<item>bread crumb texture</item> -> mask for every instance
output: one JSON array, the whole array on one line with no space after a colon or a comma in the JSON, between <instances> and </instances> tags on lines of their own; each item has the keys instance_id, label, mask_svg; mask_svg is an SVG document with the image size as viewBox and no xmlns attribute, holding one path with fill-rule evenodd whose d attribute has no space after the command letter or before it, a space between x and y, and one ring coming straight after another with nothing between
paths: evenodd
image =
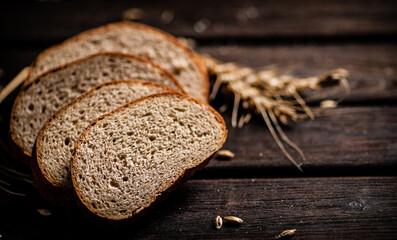
<instances>
[{"instance_id":1,"label":"bread crumb texture","mask_svg":"<svg viewBox=\"0 0 397 240\"><path fill-rule=\"evenodd\" d=\"M114 220L127 218L147 207L179 178L188 169L194 168L204 161L220 148L225 139L226 131L224 126L215 113L208 106L179 95L171 94L165 94L154 97L150 97L138 102L133 105L102 119L86 131L77 149L73 165L73 176L74 186L80 199L87 208L99 216Z\"/></svg>"},{"instance_id":2,"label":"bread crumb texture","mask_svg":"<svg viewBox=\"0 0 397 240\"><path fill-rule=\"evenodd\" d=\"M16 143L27 152L31 154L34 143L38 133L46 121L59 109L90 89L97 85L113 80L126 79L138 79L162 84L171 88L179 90L179 88L175 85L174 80L169 78L159 69L146 62L123 55L103 54L105 55L97 55L77 63L55 72L44 75L35 83L20 93L20 97L16 100L13 111L14 115L11 121L11 130Z\"/></svg>"},{"instance_id":3,"label":"bread crumb texture","mask_svg":"<svg viewBox=\"0 0 397 240\"><path fill-rule=\"evenodd\" d=\"M89 126L90 122L103 115L134 100L152 94L170 90L160 85L140 82L142 81L121 81L105 85L88 93L78 101L74 102L64 109L53 118L41 132L36 150L39 157L39 164L40 168L45 174L52 184L66 188L72 188L72 184L70 176L70 167L76 141L85 128Z\"/></svg>"}]
</instances>

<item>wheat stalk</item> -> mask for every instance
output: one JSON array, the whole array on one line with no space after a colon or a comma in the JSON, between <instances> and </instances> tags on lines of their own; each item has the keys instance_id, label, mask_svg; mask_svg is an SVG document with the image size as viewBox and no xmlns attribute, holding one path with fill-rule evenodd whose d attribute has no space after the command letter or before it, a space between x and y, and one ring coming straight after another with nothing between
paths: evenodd
<instances>
[{"instance_id":1,"label":"wheat stalk","mask_svg":"<svg viewBox=\"0 0 397 240\"><path fill-rule=\"evenodd\" d=\"M280 126L279 122L286 124L291 121L308 118L313 119L320 113L322 109L336 107L337 102L329 100L322 102L321 107L309 107L301 96L300 92L308 90L316 91L329 86L342 85L346 93L350 94L350 88L347 81L348 71L342 68L336 69L322 75L303 78L298 78L287 73L292 69L282 69L275 66L270 66L262 70L256 71L252 68L241 66L235 63L224 63L214 59L207 55L200 55L205 64L210 74L216 77L210 96L211 101L215 98L221 88L234 95L233 107L231 119L232 127L240 127L249 122L253 113L258 113L263 119L276 143L284 154L299 170L303 172L302 164L297 162L285 148L284 143L288 145L298 153L304 162L306 158L302 150L293 142L289 139ZM242 107L246 113L242 113L238 121L239 111ZM329 95L317 96L323 98Z\"/></svg>"}]
</instances>

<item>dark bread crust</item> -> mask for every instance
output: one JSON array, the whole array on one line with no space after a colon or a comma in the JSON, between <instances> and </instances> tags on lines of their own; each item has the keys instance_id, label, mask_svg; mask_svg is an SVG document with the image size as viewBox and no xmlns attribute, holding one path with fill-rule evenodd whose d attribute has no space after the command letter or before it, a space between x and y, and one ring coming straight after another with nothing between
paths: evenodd
<instances>
[{"instance_id":1,"label":"dark bread crust","mask_svg":"<svg viewBox=\"0 0 397 240\"><path fill-rule=\"evenodd\" d=\"M31 158L30 154L20 147L15 140L15 137L12 131L11 132L11 125L10 127L8 135L8 141L11 152L15 158L19 160L19 162L23 164L24 166L29 167L31 166ZM10 120L10 126L11 124L11 122Z\"/></svg>"},{"instance_id":2,"label":"dark bread crust","mask_svg":"<svg viewBox=\"0 0 397 240\"><path fill-rule=\"evenodd\" d=\"M177 39L173 36L165 32L155 28L142 24L125 21L123 22L118 22L109 24L92 29L88 30L68 39L61 43L53 46L43 51L33 62L30 69L26 84L27 85L33 80L32 77L34 69L37 67L37 62L39 62L44 56L50 52L55 51L59 48L70 43L84 38L87 36L98 33L105 32L112 29L122 27L128 27L132 28L143 29L149 32L160 35L180 48L192 59L202 76L202 83L204 87L202 94L208 101L209 93L209 81L208 76L207 69L205 65L200 58L193 51L189 49Z\"/></svg>"},{"instance_id":3,"label":"dark bread crust","mask_svg":"<svg viewBox=\"0 0 397 240\"><path fill-rule=\"evenodd\" d=\"M71 189L66 189L53 185L43 173L38 164L36 159L37 153L36 142L34 145L32 154L33 158L33 161L31 161L31 168L34 185L43 198L47 200L52 205L61 207L70 208L76 207L73 190Z\"/></svg>"},{"instance_id":4,"label":"dark bread crust","mask_svg":"<svg viewBox=\"0 0 397 240\"><path fill-rule=\"evenodd\" d=\"M137 212L135 212L129 217L125 217L117 219L110 219L95 213L97 211L89 205L85 204L81 196L81 192L76 183L76 153L72 160L71 172L72 176L72 180L78 204L86 215L96 222L103 223L108 223L118 225L135 221L135 220L143 215L148 211L153 208L153 206L162 201L167 195L193 175L195 171L204 167L211 159L214 154L209 157L204 159L195 167L187 169L182 173L180 175L177 180L169 185L166 190L154 199L149 206ZM203 105L214 114L216 119L222 126L224 135L218 147L221 148L227 137L227 131L225 123L221 115L210 106L194 98L175 92L171 93L160 93L147 96L131 102L113 111L98 118L92 122L80 136L76 142L75 149L78 149L85 138L90 129L103 119L132 106L140 102L149 100L161 96L172 95L193 101L201 105Z\"/></svg>"},{"instance_id":5,"label":"dark bread crust","mask_svg":"<svg viewBox=\"0 0 397 240\"><path fill-rule=\"evenodd\" d=\"M37 77L34 81L29 83L22 88L14 102L11 112L10 121L9 138L9 142L11 147L14 151L17 158L25 165L30 166L32 159L32 155L28 152L23 149L18 143L19 142L14 133L15 132L14 119L16 115L16 110L17 106L20 102L22 97L29 88L32 87L43 79L43 77L66 68L76 65L89 59L101 55L105 55L118 57L121 56L131 58L145 63L150 65L169 77L173 82L178 87L180 92L185 93L186 92L175 76L166 70L158 66L152 62L144 58L130 54L126 54L118 52L101 52L96 54L91 55L66 64L48 71L45 73Z\"/></svg>"},{"instance_id":6,"label":"dark bread crust","mask_svg":"<svg viewBox=\"0 0 397 240\"><path fill-rule=\"evenodd\" d=\"M53 181L43 169L42 159L40 154L43 143L42 142L42 138L48 127L50 126L51 122L64 112L75 104L79 102L83 99L102 88L111 85L121 84L125 83L134 84L148 85L155 86L164 90L164 92L175 92L175 91L163 85L158 84L151 82L147 82L139 80L112 80L112 81L100 84L96 86L82 95L78 97L70 103L64 106L55 113L53 115L44 125L37 136L35 144L33 148L31 166L33 174L33 179L35 183L36 187L44 198L54 205L59 206L67 207L71 207L75 206L75 202L73 194L73 188L66 188Z\"/></svg>"}]
</instances>

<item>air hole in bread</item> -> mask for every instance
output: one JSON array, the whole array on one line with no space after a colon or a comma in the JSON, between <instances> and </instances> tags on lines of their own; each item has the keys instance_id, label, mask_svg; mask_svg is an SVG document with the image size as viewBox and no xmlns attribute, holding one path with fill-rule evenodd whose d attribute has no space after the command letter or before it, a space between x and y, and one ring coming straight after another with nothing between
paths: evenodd
<instances>
[{"instance_id":1,"label":"air hole in bread","mask_svg":"<svg viewBox=\"0 0 397 240\"><path fill-rule=\"evenodd\" d=\"M64 142L66 146L68 146L70 142L70 138L68 137L67 137Z\"/></svg>"},{"instance_id":2,"label":"air hole in bread","mask_svg":"<svg viewBox=\"0 0 397 240\"><path fill-rule=\"evenodd\" d=\"M91 39L89 42L94 45L97 45L101 43L101 40L99 39Z\"/></svg>"},{"instance_id":3,"label":"air hole in bread","mask_svg":"<svg viewBox=\"0 0 397 240\"><path fill-rule=\"evenodd\" d=\"M126 176L125 176L121 179L125 182L126 180L127 182L129 178Z\"/></svg>"},{"instance_id":4,"label":"air hole in bread","mask_svg":"<svg viewBox=\"0 0 397 240\"><path fill-rule=\"evenodd\" d=\"M178 107L174 108L175 110L180 112L184 112L187 110L185 108L181 108Z\"/></svg>"},{"instance_id":5,"label":"air hole in bread","mask_svg":"<svg viewBox=\"0 0 397 240\"><path fill-rule=\"evenodd\" d=\"M149 135L149 140L152 141L154 141L156 138L156 136L152 135L150 137Z\"/></svg>"},{"instance_id":6,"label":"air hole in bread","mask_svg":"<svg viewBox=\"0 0 397 240\"><path fill-rule=\"evenodd\" d=\"M124 153L120 153L122 154L118 154L120 155L118 156L120 160L123 160L127 158L127 155Z\"/></svg>"},{"instance_id":7,"label":"air hole in bread","mask_svg":"<svg viewBox=\"0 0 397 240\"><path fill-rule=\"evenodd\" d=\"M34 104L32 103L28 105L28 109L31 111L35 110L34 109Z\"/></svg>"},{"instance_id":8,"label":"air hole in bread","mask_svg":"<svg viewBox=\"0 0 397 240\"><path fill-rule=\"evenodd\" d=\"M112 179L110 183L111 186L114 187L119 188L120 186L118 182L114 179Z\"/></svg>"},{"instance_id":9,"label":"air hole in bread","mask_svg":"<svg viewBox=\"0 0 397 240\"><path fill-rule=\"evenodd\" d=\"M46 110L46 106L43 106L42 109L42 113L45 113Z\"/></svg>"}]
</instances>

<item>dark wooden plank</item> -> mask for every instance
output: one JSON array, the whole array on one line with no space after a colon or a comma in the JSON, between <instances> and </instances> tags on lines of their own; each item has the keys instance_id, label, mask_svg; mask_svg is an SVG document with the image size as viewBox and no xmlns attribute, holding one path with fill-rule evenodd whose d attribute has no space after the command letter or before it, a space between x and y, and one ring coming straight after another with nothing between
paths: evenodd
<instances>
[{"instance_id":1,"label":"dark wooden plank","mask_svg":"<svg viewBox=\"0 0 397 240\"><path fill-rule=\"evenodd\" d=\"M397 29L396 4L391 0L344 1L340 0L336 1L328 0L319 2L314 0L295 1L289 0L277 1L263 0L240 1L236 0L228 1L214 1L208 0L188 3L182 0L166 1L101 1L12 1L2 2L0 9L0 17L1 41L59 41L87 29L111 22L121 20L124 11L131 8L135 8L141 10L139 21L158 27L174 34L198 38L273 38L315 37L378 36L395 36Z\"/></svg>"},{"instance_id":2,"label":"dark wooden plank","mask_svg":"<svg viewBox=\"0 0 397 240\"><path fill-rule=\"evenodd\" d=\"M295 66L303 76L308 76L317 74L321 74L332 69L342 67L350 70L350 75L348 79L353 93L347 97L345 101L354 101L359 102L363 101L394 100L397 96L397 81L395 74L397 71L397 62L395 56L397 53L397 45L389 43L379 43L375 44L327 44L319 45L309 44L283 45L215 45L198 46L198 52L207 53L220 60L236 62L251 67L257 68L272 64L277 64L281 66ZM343 95L335 95L335 97L340 97Z\"/></svg>"},{"instance_id":3,"label":"dark wooden plank","mask_svg":"<svg viewBox=\"0 0 397 240\"><path fill-rule=\"evenodd\" d=\"M131 225L121 229L109 229L93 225L76 211L55 209L33 195L24 198L7 196L0 191L0 234L6 239L41 239L45 238L68 239L82 238L139 239L272 239L283 230L297 228L295 239L397 239L397 200L396 195L397 177L347 177L345 178L311 178L216 180L190 180L178 190L165 202L157 208L146 218L139 221L137 225ZM241 217L245 222L239 226L224 225L219 231L214 228L213 220L218 215L222 216L233 215ZM39 215L36 209L49 209L53 215L47 217Z\"/></svg>"},{"instance_id":4,"label":"dark wooden plank","mask_svg":"<svg viewBox=\"0 0 397 240\"><path fill-rule=\"evenodd\" d=\"M372 174L395 174L397 163L397 107L376 107L343 107L326 111L330 116L319 117L313 121L309 120L301 121L285 128L285 132L303 151L308 159L303 163L304 175L343 175ZM299 173L297 169L291 164L279 149L270 134L264 122L258 117L254 118L250 123L241 129L230 127L230 112L223 114L228 126L228 139L223 147L235 153L235 157L230 160L214 160L200 173L207 177L214 177L220 174L224 177L243 176L279 176ZM294 153L295 158L299 159L298 155Z\"/></svg>"}]
</instances>

